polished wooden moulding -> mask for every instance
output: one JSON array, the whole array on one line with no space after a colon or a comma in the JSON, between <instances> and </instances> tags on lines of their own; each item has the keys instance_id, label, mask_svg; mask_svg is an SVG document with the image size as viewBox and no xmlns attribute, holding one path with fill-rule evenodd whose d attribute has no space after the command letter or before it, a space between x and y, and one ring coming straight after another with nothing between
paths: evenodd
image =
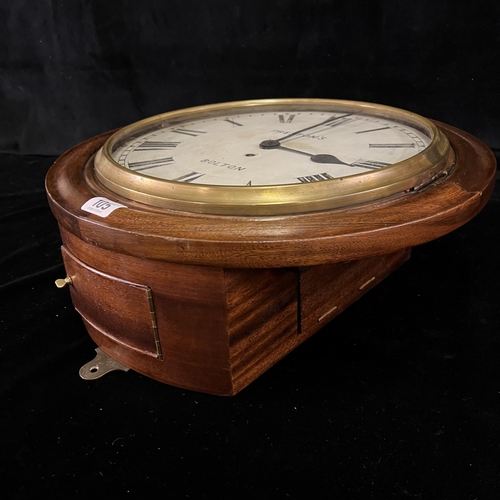
<instances>
[{"instance_id":1,"label":"polished wooden moulding","mask_svg":"<svg viewBox=\"0 0 500 500\"><path fill-rule=\"evenodd\" d=\"M63 257L73 302L84 321L90 335L106 354L134 370L171 385L214 394L234 395L388 275L409 257L411 248L446 234L473 218L487 202L494 185L495 159L486 146L468 134L449 126L436 123L450 141L451 147L447 160L447 176L414 190L379 201L349 208L290 215L240 216L189 213L151 206L127 199L111 192L95 179L94 156L110 134L105 134L89 140L65 153L48 172L46 184L50 206L60 226L63 243ZM127 206L102 218L80 209L86 201L99 195Z\"/></svg>"}]
</instances>

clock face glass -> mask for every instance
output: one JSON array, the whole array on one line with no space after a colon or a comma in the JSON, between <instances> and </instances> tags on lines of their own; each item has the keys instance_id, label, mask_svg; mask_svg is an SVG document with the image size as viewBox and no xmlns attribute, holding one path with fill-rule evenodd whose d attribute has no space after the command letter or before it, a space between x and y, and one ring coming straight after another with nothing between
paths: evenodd
<instances>
[{"instance_id":1,"label":"clock face glass","mask_svg":"<svg viewBox=\"0 0 500 500\"><path fill-rule=\"evenodd\" d=\"M169 122L159 118L136 130L132 129L110 147L111 158L122 167L142 175L181 183L234 186L257 186L310 183L347 177L375 171L413 157L427 148L432 140L432 134L425 128L399 120L357 111L290 109L284 105L283 109L227 112L221 114L195 117Z\"/></svg>"}]
</instances>

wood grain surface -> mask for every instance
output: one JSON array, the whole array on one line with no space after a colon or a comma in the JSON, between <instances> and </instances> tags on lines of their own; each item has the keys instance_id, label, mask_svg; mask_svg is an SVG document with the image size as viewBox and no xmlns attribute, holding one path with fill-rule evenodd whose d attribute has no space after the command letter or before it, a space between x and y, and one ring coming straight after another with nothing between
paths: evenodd
<instances>
[{"instance_id":1,"label":"wood grain surface","mask_svg":"<svg viewBox=\"0 0 500 500\"><path fill-rule=\"evenodd\" d=\"M479 212L488 200L494 185L495 163L493 154L483 143L469 135L450 126L439 124L440 128L449 138L456 156L448 160L456 164L450 175L421 191L403 194L383 201L345 209L290 216L256 217L211 216L156 209L120 198L96 183L92 176L92 156L109 135L98 136L69 151L59 159L48 173L46 186L52 210L61 225L91 244L107 248L116 252L172 262L242 268L305 266L359 259L421 244L446 234L468 221ZM124 204L130 208L117 210L104 219L81 210L81 206L93 196L105 196Z\"/></svg>"},{"instance_id":2,"label":"wood grain surface","mask_svg":"<svg viewBox=\"0 0 500 500\"><path fill-rule=\"evenodd\" d=\"M93 175L93 156L110 134L103 134L69 150L50 169L46 181L49 203L59 223L63 244L63 255L74 305L83 318L89 334L104 352L132 369L163 382L184 388L221 395L234 395L387 276L409 257L411 247L444 235L471 219L487 202L494 186L495 160L490 150L475 138L450 126L437 124L449 139L453 149L448 160L450 175L424 188L377 202L345 209L289 216L258 217L201 215L158 209L120 198L98 184ZM103 196L126 205L103 218L81 210L82 204L96 196Z\"/></svg>"}]
</instances>

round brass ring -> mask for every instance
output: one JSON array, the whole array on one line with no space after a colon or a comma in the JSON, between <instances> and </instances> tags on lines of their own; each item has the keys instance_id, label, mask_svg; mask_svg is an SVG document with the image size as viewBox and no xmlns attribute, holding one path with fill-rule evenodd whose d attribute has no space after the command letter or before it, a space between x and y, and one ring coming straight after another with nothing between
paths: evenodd
<instances>
[{"instance_id":1,"label":"round brass ring","mask_svg":"<svg viewBox=\"0 0 500 500\"><path fill-rule=\"evenodd\" d=\"M431 121L410 112L387 106L353 101L318 99L274 99L270 100L241 101L196 107L162 114L138 122L121 129L110 137L96 155L95 174L100 183L113 192L126 198L153 206L196 213L220 215L282 215L304 213L352 206L379 200L413 189L443 174L450 147L448 140ZM362 113L393 120L413 126L432 138L430 145L423 151L404 161L370 172L313 183L260 186L224 186L182 183L157 178L133 171L118 164L112 157L112 150L128 137L139 135L158 123L168 126L200 118L215 117L235 113L281 110L285 108L290 111L301 110Z\"/></svg>"}]
</instances>

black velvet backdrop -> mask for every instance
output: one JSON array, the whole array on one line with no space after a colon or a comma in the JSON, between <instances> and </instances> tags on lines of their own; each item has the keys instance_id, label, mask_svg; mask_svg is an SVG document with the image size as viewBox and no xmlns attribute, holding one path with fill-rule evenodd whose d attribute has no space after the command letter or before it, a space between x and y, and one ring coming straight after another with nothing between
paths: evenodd
<instances>
[{"instance_id":1,"label":"black velvet backdrop","mask_svg":"<svg viewBox=\"0 0 500 500\"><path fill-rule=\"evenodd\" d=\"M394 105L461 127L480 137L492 147L499 148L500 110L498 64L500 2L479 0L368 1L240 0L96 1L11 1L0 2L0 105L0 150L39 154L58 154L84 139L153 114L187 106L240 99L274 97L317 97L355 99Z\"/></svg>"},{"instance_id":2,"label":"black velvet backdrop","mask_svg":"<svg viewBox=\"0 0 500 500\"><path fill-rule=\"evenodd\" d=\"M318 97L366 100L402 107L465 129L500 151L500 77L498 73L500 3L493 1L261 1L181 0L157 1L10 0L0 2L0 168L1 245L0 274L0 496L9 499L96 497L237 498L295 498L488 500L500 497L500 437L499 188L482 214L456 232L414 250L411 261L235 398L220 398L169 387L132 372L114 373L92 383L79 379L78 368L92 358L94 346L72 306L67 290L55 290L53 279L64 277L57 226L46 203L42 179L55 156L85 138L153 114L192 105L240 99L275 97Z\"/></svg>"}]
</instances>

